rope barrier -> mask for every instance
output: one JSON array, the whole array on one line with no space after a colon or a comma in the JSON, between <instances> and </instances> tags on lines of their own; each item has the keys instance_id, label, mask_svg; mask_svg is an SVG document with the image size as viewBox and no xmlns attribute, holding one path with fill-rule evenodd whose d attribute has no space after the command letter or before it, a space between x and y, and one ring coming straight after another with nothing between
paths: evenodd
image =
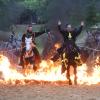
<instances>
[{"instance_id":1,"label":"rope barrier","mask_svg":"<svg viewBox=\"0 0 100 100\"><path fill-rule=\"evenodd\" d=\"M91 48L90 47L80 46L78 47L84 47L86 49L99 52L100 50Z\"/></svg>"},{"instance_id":2,"label":"rope barrier","mask_svg":"<svg viewBox=\"0 0 100 100\"><path fill-rule=\"evenodd\" d=\"M19 48L15 49L13 49L7 50L1 50L0 52L7 52L19 50L21 49Z\"/></svg>"},{"instance_id":3,"label":"rope barrier","mask_svg":"<svg viewBox=\"0 0 100 100\"><path fill-rule=\"evenodd\" d=\"M99 49L95 49L87 46L81 46L84 44L82 43L78 43L78 47L82 47L86 49L94 51L100 52L100 50Z\"/></svg>"}]
</instances>

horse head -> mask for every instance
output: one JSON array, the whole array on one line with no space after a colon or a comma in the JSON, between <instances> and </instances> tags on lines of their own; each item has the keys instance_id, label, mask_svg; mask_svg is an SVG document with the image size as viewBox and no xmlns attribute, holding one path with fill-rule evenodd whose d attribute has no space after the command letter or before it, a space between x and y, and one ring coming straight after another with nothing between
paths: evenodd
<instances>
[{"instance_id":1,"label":"horse head","mask_svg":"<svg viewBox=\"0 0 100 100\"><path fill-rule=\"evenodd\" d=\"M26 46L25 45L26 49L26 57L34 56L33 55L33 51L32 50L35 45L34 45L32 41L32 37L28 38L25 38L25 42Z\"/></svg>"},{"instance_id":2,"label":"horse head","mask_svg":"<svg viewBox=\"0 0 100 100\"><path fill-rule=\"evenodd\" d=\"M32 37L30 38L25 38L26 50L27 51L29 51L31 49Z\"/></svg>"}]
</instances>

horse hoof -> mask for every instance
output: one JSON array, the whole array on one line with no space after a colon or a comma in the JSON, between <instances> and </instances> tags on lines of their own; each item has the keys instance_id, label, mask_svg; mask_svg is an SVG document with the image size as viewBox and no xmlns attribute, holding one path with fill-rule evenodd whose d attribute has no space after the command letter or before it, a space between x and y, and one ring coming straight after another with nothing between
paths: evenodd
<instances>
[{"instance_id":1,"label":"horse hoof","mask_svg":"<svg viewBox=\"0 0 100 100\"><path fill-rule=\"evenodd\" d=\"M77 85L77 81L75 79L74 84Z\"/></svg>"},{"instance_id":2,"label":"horse hoof","mask_svg":"<svg viewBox=\"0 0 100 100\"><path fill-rule=\"evenodd\" d=\"M69 81L69 85L72 85L72 83L73 82Z\"/></svg>"},{"instance_id":3,"label":"horse hoof","mask_svg":"<svg viewBox=\"0 0 100 100\"><path fill-rule=\"evenodd\" d=\"M69 85L72 85L72 83L69 83Z\"/></svg>"}]
</instances>

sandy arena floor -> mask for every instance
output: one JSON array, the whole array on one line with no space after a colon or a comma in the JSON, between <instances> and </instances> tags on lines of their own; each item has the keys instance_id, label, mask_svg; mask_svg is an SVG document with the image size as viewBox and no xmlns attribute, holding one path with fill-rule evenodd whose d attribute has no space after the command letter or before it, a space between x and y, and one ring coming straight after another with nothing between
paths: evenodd
<instances>
[{"instance_id":1,"label":"sandy arena floor","mask_svg":"<svg viewBox=\"0 0 100 100\"><path fill-rule=\"evenodd\" d=\"M94 85L88 86L84 85L78 86L80 85L76 86L63 85L51 84L29 84L24 86L18 85L4 85L0 84L0 100L100 100L100 85Z\"/></svg>"}]
</instances>

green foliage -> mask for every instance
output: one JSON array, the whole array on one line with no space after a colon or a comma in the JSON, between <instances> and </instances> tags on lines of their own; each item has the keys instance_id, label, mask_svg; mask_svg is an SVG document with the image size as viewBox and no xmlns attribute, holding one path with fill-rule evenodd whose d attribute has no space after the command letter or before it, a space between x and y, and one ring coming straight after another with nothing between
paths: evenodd
<instances>
[{"instance_id":1,"label":"green foliage","mask_svg":"<svg viewBox=\"0 0 100 100\"><path fill-rule=\"evenodd\" d=\"M87 25L91 25L96 23L96 22L100 21L100 12L96 10L99 9L100 9L100 7L98 8L96 7L97 3L99 3L100 5L100 0L0 0L0 23L2 23L4 24L0 24L0 28L2 28L4 26L8 27L11 24L15 23L16 19L20 16L22 10L27 8L33 10L33 12L36 12L36 14L40 20L44 21L55 22L51 24L55 25L53 24L56 23L57 25L57 22L60 18L62 21L62 23L65 22L64 24L68 23L66 22L67 20L69 24L71 21L71 23L76 25L77 24L82 20L86 20L87 24Z\"/></svg>"},{"instance_id":2,"label":"green foliage","mask_svg":"<svg viewBox=\"0 0 100 100\"><path fill-rule=\"evenodd\" d=\"M45 0L23 0L22 3L27 7L30 9L36 10L44 6L44 3L47 1Z\"/></svg>"},{"instance_id":3,"label":"green foliage","mask_svg":"<svg viewBox=\"0 0 100 100\"><path fill-rule=\"evenodd\" d=\"M25 1L21 3L23 4L23 5L27 7L27 8L33 10L34 12L35 10L38 16L39 16L39 20L42 21L47 19L46 12L45 12L48 5L48 1L50 2L50 0L23 0Z\"/></svg>"},{"instance_id":4,"label":"green foliage","mask_svg":"<svg viewBox=\"0 0 100 100\"><path fill-rule=\"evenodd\" d=\"M92 25L96 24L98 21L98 17L97 19L98 16L96 6L96 0L91 0L89 6L87 8L87 15L86 19L87 25L91 26Z\"/></svg>"},{"instance_id":5,"label":"green foliage","mask_svg":"<svg viewBox=\"0 0 100 100\"><path fill-rule=\"evenodd\" d=\"M0 0L0 30L2 30L9 29L10 25L14 24L16 21L16 20L19 16L19 15L24 7L21 6L18 0Z\"/></svg>"}]
</instances>

